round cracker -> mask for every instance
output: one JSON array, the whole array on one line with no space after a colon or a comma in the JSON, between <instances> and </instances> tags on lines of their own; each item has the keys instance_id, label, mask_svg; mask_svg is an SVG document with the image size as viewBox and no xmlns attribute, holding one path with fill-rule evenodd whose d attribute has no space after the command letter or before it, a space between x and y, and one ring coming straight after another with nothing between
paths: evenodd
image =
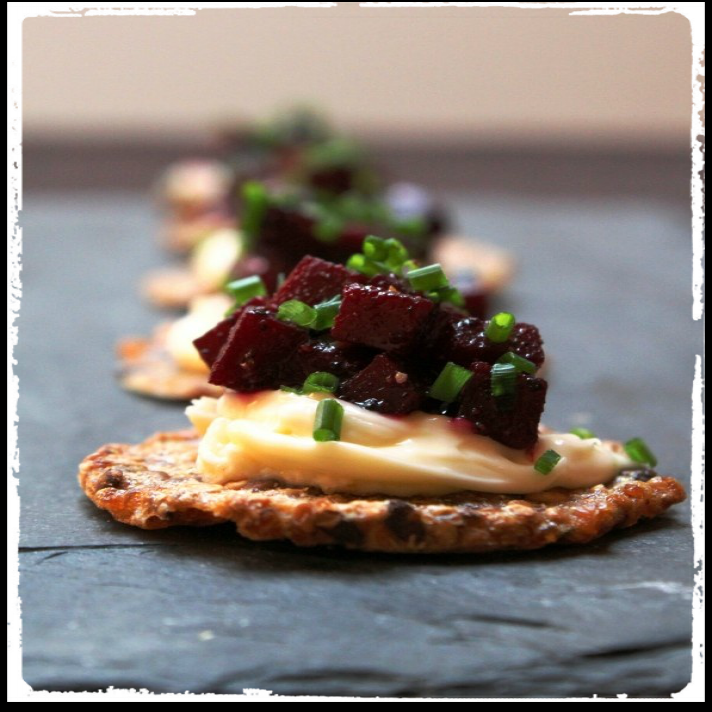
<instances>
[{"instance_id":1,"label":"round cracker","mask_svg":"<svg viewBox=\"0 0 712 712\"><path fill-rule=\"evenodd\" d=\"M164 324L156 329L151 337L128 337L121 340L116 349L119 362L118 378L123 388L142 395L160 399L186 401L203 396L219 397L224 391L223 387L209 384L207 373L185 369L179 365L165 347L165 333L171 324Z\"/></svg>"},{"instance_id":2,"label":"round cracker","mask_svg":"<svg viewBox=\"0 0 712 712\"><path fill-rule=\"evenodd\" d=\"M152 530L177 525L203 526L232 521L241 535L254 540L289 540L300 546L338 545L353 549L389 552L482 552L500 550L535 549L554 543L586 543L616 528L629 527L641 519L656 517L670 506L685 499L685 491L677 480L641 469L622 474L607 484L579 490L554 489L526 496L462 492L442 497L357 496L345 494L326 494L314 487L289 487L274 480L233 482L222 485L204 482L195 467L198 439L194 431L159 433L138 445L108 444L83 460L79 472L80 485L91 500L121 522Z\"/></svg>"}]
</instances>

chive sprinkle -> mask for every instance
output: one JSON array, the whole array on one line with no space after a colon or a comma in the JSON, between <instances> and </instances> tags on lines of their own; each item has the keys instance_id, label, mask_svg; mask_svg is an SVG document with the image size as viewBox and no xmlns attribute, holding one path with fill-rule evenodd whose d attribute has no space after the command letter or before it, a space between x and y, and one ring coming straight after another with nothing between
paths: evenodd
<instances>
[{"instance_id":1,"label":"chive sprinkle","mask_svg":"<svg viewBox=\"0 0 712 712\"><path fill-rule=\"evenodd\" d=\"M555 467L561 459L562 455L551 449L541 455L536 461L534 465L534 469L541 474L548 475Z\"/></svg>"},{"instance_id":2,"label":"chive sprinkle","mask_svg":"<svg viewBox=\"0 0 712 712\"><path fill-rule=\"evenodd\" d=\"M387 249L387 254L385 258L385 261L388 266L395 271L397 271L409 257L408 251L401 241L394 238L390 238L385 241L385 245Z\"/></svg>"},{"instance_id":3,"label":"chive sprinkle","mask_svg":"<svg viewBox=\"0 0 712 712\"><path fill-rule=\"evenodd\" d=\"M597 438L596 434L590 430L586 428L580 427L570 429L570 433L575 435L582 439L590 439Z\"/></svg>"},{"instance_id":4,"label":"chive sprinkle","mask_svg":"<svg viewBox=\"0 0 712 712\"><path fill-rule=\"evenodd\" d=\"M385 261L389 255L389 249L386 243L386 240L373 235L369 235L364 240L362 248L363 253L366 258L377 261Z\"/></svg>"},{"instance_id":5,"label":"chive sprinkle","mask_svg":"<svg viewBox=\"0 0 712 712\"><path fill-rule=\"evenodd\" d=\"M351 255L346 263L346 266L367 276L371 277L381 273L378 265L364 255L359 253Z\"/></svg>"},{"instance_id":6,"label":"chive sprinkle","mask_svg":"<svg viewBox=\"0 0 712 712\"><path fill-rule=\"evenodd\" d=\"M428 395L432 398L446 402L453 402L458 396L463 388L473 375L473 373L467 369L453 363L448 362L428 391Z\"/></svg>"},{"instance_id":7,"label":"chive sprinkle","mask_svg":"<svg viewBox=\"0 0 712 712\"><path fill-rule=\"evenodd\" d=\"M632 460L637 463L646 464L652 467L657 465L657 459L643 439L639 437L637 437L627 441L624 445L625 451Z\"/></svg>"},{"instance_id":8,"label":"chive sprinkle","mask_svg":"<svg viewBox=\"0 0 712 712\"><path fill-rule=\"evenodd\" d=\"M224 290L235 299L238 307L253 298L257 296L262 296L267 294L267 289L262 279L258 275L253 275L248 277L230 282L224 286Z\"/></svg>"},{"instance_id":9,"label":"chive sprinkle","mask_svg":"<svg viewBox=\"0 0 712 712\"><path fill-rule=\"evenodd\" d=\"M493 396L497 398L514 396L516 389L517 369L513 364L501 363L495 363L491 369L491 392Z\"/></svg>"},{"instance_id":10,"label":"chive sprinkle","mask_svg":"<svg viewBox=\"0 0 712 712\"><path fill-rule=\"evenodd\" d=\"M491 341L497 343L502 343L508 341L515 323L515 318L513 314L506 312L501 312L492 317L485 330L485 336Z\"/></svg>"},{"instance_id":11,"label":"chive sprinkle","mask_svg":"<svg viewBox=\"0 0 712 712\"><path fill-rule=\"evenodd\" d=\"M458 307L463 308L465 307L465 300L461 292L456 287L446 287L430 293L428 295L436 301L441 302L448 302Z\"/></svg>"},{"instance_id":12,"label":"chive sprinkle","mask_svg":"<svg viewBox=\"0 0 712 712\"><path fill-rule=\"evenodd\" d=\"M269 205L269 198L267 190L263 184L253 181L248 181L242 186L243 208L241 218L241 228L243 232L250 240L254 240L259 232L265 213Z\"/></svg>"},{"instance_id":13,"label":"chive sprinkle","mask_svg":"<svg viewBox=\"0 0 712 712\"><path fill-rule=\"evenodd\" d=\"M315 309L302 301L296 300L290 300L281 304L278 309L277 317L281 320L290 322L302 327L308 327L316 320L317 314Z\"/></svg>"},{"instance_id":14,"label":"chive sprinkle","mask_svg":"<svg viewBox=\"0 0 712 712\"><path fill-rule=\"evenodd\" d=\"M449 287L449 282L440 265L438 263L411 270L406 275L408 280L413 288L419 291L428 292L444 288Z\"/></svg>"},{"instance_id":15,"label":"chive sprinkle","mask_svg":"<svg viewBox=\"0 0 712 712\"><path fill-rule=\"evenodd\" d=\"M319 392L334 393L338 387L339 383L339 378L328 372L312 372L305 380L301 391L305 394Z\"/></svg>"},{"instance_id":16,"label":"chive sprinkle","mask_svg":"<svg viewBox=\"0 0 712 712\"><path fill-rule=\"evenodd\" d=\"M332 398L328 398L319 402L317 408L314 422L313 435L314 440L318 442L335 441L340 439L342 421L344 410L342 405L336 400Z\"/></svg>"},{"instance_id":17,"label":"chive sprinkle","mask_svg":"<svg viewBox=\"0 0 712 712\"><path fill-rule=\"evenodd\" d=\"M500 357L497 361L497 363L504 363L513 365L519 371L533 375L537 370L537 366L531 361L513 352L509 351Z\"/></svg>"},{"instance_id":18,"label":"chive sprinkle","mask_svg":"<svg viewBox=\"0 0 712 712\"><path fill-rule=\"evenodd\" d=\"M335 318L339 311L341 304L341 296L337 296L313 306L316 312L315 321L311 324L311 328L318 331L329 329L333 326Z\"/></svg>"}]
</instances>

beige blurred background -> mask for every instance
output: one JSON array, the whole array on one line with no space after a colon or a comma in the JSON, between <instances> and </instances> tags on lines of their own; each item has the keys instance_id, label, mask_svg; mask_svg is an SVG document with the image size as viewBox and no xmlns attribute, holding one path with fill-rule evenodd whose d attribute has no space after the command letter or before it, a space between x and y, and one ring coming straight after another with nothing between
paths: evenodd
<instances>
[{"instance_id":1,"label":"beige blurred background","mask_svg":"<svg viewBox=\"0 0 712 712\"><path fill-rule=\"evenodd\" d=\"M454 142L475 146L565 146L665 150L689 147L691 108L691 39L689 21L674 12L662 15L570 16L564 10L504 8L434 8L368 9L344 3L333 9L203 9L193 16L158 16L35 17L23 22L23 107L25 136L142 136L159 138L202 132L217 122L261 116L294 101L309 100L327 110L341 126L365 135L397 141Z\"/></svg>"}]
</instances>

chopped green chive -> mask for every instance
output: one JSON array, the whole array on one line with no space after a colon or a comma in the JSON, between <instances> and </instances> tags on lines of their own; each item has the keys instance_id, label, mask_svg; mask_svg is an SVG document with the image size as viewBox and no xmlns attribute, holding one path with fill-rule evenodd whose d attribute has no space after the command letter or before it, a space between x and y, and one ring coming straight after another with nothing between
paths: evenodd
<instances>
[{"instance_id":1,"label":"chopped green chive","mask_svg":"<svg viewBox=\"0 0 712 712\"><path fill-rule=\"evenodd\" d=\"M513 364L501 363L496 363L492 366L491 373L491 392L493 396L497 398L514 396L516 389L517 369Z\"/></svg>"},{"instance_id":2,"label":"chopped green chive","mask_svg":"<svg viewBox=\"0 0 712 712\"><path fill-rule=\"evenodd\" d=\"M316 312L315 320L311 325L312 330L321 331L331 328L338 313L341 305L341 299L339 295L313 306Z\"/></svg>"},{"instance_id":3,"label":"chopped green chive","mask_svg":"<svg viewBox=\"0 0 712 712\"><path fill-rule=\"evenodd\" d=\"M530 374L534 374L537 370L537 365L522 356L510 351L500 357L496 362L499 363L511 364L519 371Z\"/></svg>"},{"instance_id":4,"label":"chopped green chive","mask_svg":"<svg viewBox=\"0 0 712 712\"><path fill-rule=\"evenodd\" d=\"M624 445L625 451L632 460L637 463L646 464L652 467L657 465L657 459L648 446L642 438L637 437L627 441Z\"/></svg>"},{"instance_id":5,"label":"chopped green chive","mask_svg":"<svg viewBox=\"0 0 712 712\"><path fill-rule=\"evenodd\" d=\"M465 385L473 375L472 372L467 369L450 362L448 362L430 388L428 394L431 397L446 402L451 402L456 399Z\"/></svg>"},{"instance_id":6,"label":"chopped green chive","mask_svg":"<svg viewBox=\"0 0 712 712\"><path fill-rule=\"evenodd\" d=\"M597 437L595 433L590 430L586 428L580 427L570 429L570 433L575 435L582 439L592 439Z\"/></svg>"},{"instance_id":7,"label":"chopped green chive","mask_svg":"<svg viewBox=\"0 0 712 712\"><path fill-rule=\"evenodd\" d=\"M269 205L269 198L267 190L263 184L253 181L248 181L242 186L243 208L240 221L242 231L250 240L254 240L259 232L264 216Z\"/></svg>"},{"instance_id":8,"label":"chopped green chive","mask_svg":"<svg viewBox=\"0 0 712 712\"><path fill-rule=\"evenodd\" d=\"M552 471L561 459L561 455L555 451L550 449L541 455L536 461L534 465L534 469L541 474L546 475Z\"/></svg>"},{"instance_id":9,"label":"chopped green chive","mask_svg":"<svg viewBox=\"0 0 712 712\"><path fill-rule=\"evenodd\" d=\"M308 376L305 380L301 391L305 394L319 392L334 393L338 387L339 383L339 378L327 372L314 372Z\"/></svg>"},{"instance_id":10,"label":"chopped green chive","mask_svg":"<svg viewBox=\"0 0 712 712\"><path fill-rule=\"evenodd\" d=\"M390 238L385 241L385 245L387 249L387 254L385 258L386 264L394 270L400 269L409 256L408 251L402 242L394 238Z\"/></svg>"},{"instance_id":11,"label":"chopped green chive","mask_svg":"<svg viewBox=\"0 0 712 712\"><path fill-rule=\"evenodd\" d=\"M281 304L278 309L277 316L280 320L291 322L302 327L309 327L316 319L317 313L315 309L305 303L298 300L290 300Z\"/></svg>"},{"instance_id":12,"label":"chopped green chive","mask_svg":"<svg viewBox=\"0 0 712 712\"><path fill-rule=\"evenodd\" d=\"M408 280L413 288L419 291L428 292L444 288L449 287L449 283L440 265L438 263L419 268L410 270L406 275Z\"/></svg>"},{"instance_id":13,"label":"chopped green chive","mask_svg":"<svg viewBox=\"0 0 712 712\"><path fill-rule=\"evenodd\" d=\"M461 307L465 307L465 300L459 290L453 287L447 287L436 290L427 293L426 296L436 302L448 302L456 306Z\"/></svg>"},{"instance_id":14,"label":"chopped green chive","mask_svg":"<svg viewBox=\"0 0 712 712\"><path fill-rule=\"evenodd\" d=\"M302 391L299 389L287 386L281 385L283 386L279 386L281 391L302 395Z\"/></svg>"},{"instance_id":15,"label":"chopped green chive","mask_svg":"<svg viewBox=\"0 0 712 712\"><path fill-rule=\"evenodd\" d=\"M364 255L359 253L350 256L346 264L347 267L370 277L374 276L382 272L381 271L378 266L378 265Z\"/></svg>"},{"instance_id":16,"label":"chopped green chive","mask_svg":"<svg viewBox=\"0 0 712 712\"><path fill-rule=\"evenodd\" d=\"M505 312L501 312L493 316L485 330L485 336L495 343L502 343L508 340L515 324L515 318L513 314Z\"/></svg>"},{"instance_id":17,"label":"chopped green chive","mask_svg":"<svg viewBox=\"0 0 712 712\"><path fill-rule=\"evenodd\" d=\"M340 439L342 421L344 410L342 405L336 400L332 398L328 398L319 402L317 408L314 422L313 435L314 440L320 442L335 441Z\"/></svg>"},{"instance_id":18,"label":"chopped green chive","mask_svg":"<svg viewBox=\"0 0 712 712\"><path fill-rule=\"evenodd\" d=\"M386 243L386 240L373 235L369 235L364 240L362 248L363 254L366 258L376 261L385 261L389 255L389 249Z\"/></svg>"},{"instance_id":19,"label":"chopped green chive","mask_svg":"<svg viewBox=\"0 0 712 712\"><path fill-rule=\"evenodd\" d=\"M256 275L248 277L230 282L225 285L224 289L229 295L233 297L239 306L257 296L263 296L267 294L267 289L262 279Z\"/></svg>"}]
</instances>

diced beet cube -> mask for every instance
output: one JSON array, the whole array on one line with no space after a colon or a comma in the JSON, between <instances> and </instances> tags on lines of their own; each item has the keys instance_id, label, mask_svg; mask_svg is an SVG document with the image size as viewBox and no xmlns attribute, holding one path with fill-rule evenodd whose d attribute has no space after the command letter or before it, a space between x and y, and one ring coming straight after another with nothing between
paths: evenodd
<instances>
[{"instance_id":1,"label":"diced beet cube","mask_svg":"<svg viewBox=\"0 0 712 712\"><path fill-rule=\"evenodd\" d=\"M470 367L474 375L468 382L462 392L459 416L471 421L475 432L489 437L507 446L518 449L530 448L537 442L539 421L544 408L547 388L547 381L522 373L518 374L514 398L505 403L491 394L491 365L484 362L475 362Z\"/></svg>"},{"instance_id":2,"label":"diced beet cube","mask_svg":"<svg viewBox=\"0 0 712 712\"><path fill-rule=\"evenodd\" d=\"M452 361L465 366L474 361L485 361L489 363L493 363L510 349L508 342L499 343L491 341L485 334L487 321L472 317L462 320L456 324L454 330L454 337L452 345Z\"/></svg>"},{"instance_id":3,"label":"diced beet cube","mask_svg":"<svg viewBox=\"0 0 712 712\"><path fill-rule=\"evenodd\" d=\"M384 354L380 354L364 369L342 384L339 393L339 397L365 408L388 414L406 414L418 409L423 401L420 388L398 362Z\"/></svg>"},{"instance_id":4,"label":"diced beet cube","mask_svg":"<svg viewBox=\"0 0 712 712\"><path fill-rule=\"evenodd\" d=\"M511 351L530 360L539 366L543 363L544 355L541 339L537 327L523 323L517 323L514 327L510 339L505 342L493 342L485 334L487 321L474 317L466 317L459 320L443 320L437 335L437 345L444 359L466 367L474 361L482 361L492 364L506 352ZM437 353L433 353L433 358L437 357Z\"/></svg>"},{"instance_id":5,"label":"diced beet cube","mask_svg":"<svg viewBox=\"0 0 712 712\"><path fill-rule=\"evenodd\" d=\"M351 346L335 342L327 338L323 338L304 343L298 347L294 356L285 363L282 372L281 385L297 387L302 385L306 377L315 372L327 372L336 376L342 381L349 378L365 367L373 358L374 354L372 350L356 346Z\"/></svg>"},{"instance_id":6,"label":"diced beet cube","mask_svg":"<svg viewBox=\"0 0 712 712\"><path fill-rule=\"evenodd\" d=\"M307 255L294 268L275 295L273 300L275 304L280 304L286 301L295 299L313 305L331 298L340 294L344 285L351 282L362 282L366 280L364 276L343 266Z\"/></svg>"},{"instance_id":7,"label":"diced beet cube","mask_svg":"<svg viewBox=\"0 0 712 712\"><path fill-rule=\"evenodd\" d=\"M533 325L525 323L517 323L514 328L508 344L508 349L540 366L542 365L545 359L542 340L538 328Z\"/></svg>"},{"instance_id":8,"label":"diced beet cube","mask_svg":"<svg viewBox=\"0 0 712 712\"><path fill-rule=\"evenodd\" d=\"M254 297L244 305L207 332L193 341L193 344L204 362L211 368L224 344L232 327L236 322L246 308L250 306L264 306L267 301L265 297Z\"/></svg>"},{"instance_id":9,"label":"diced beet cube","mask_svg":"<svg viewBox=\"0 0 712 712\"><path fill-rule=\"evenodd\" d=\"M251 307L242 311L241 315L232 327L222 349L213 363L209 379L210 383L245 392L278 388L280 384L279 372L283 363L294 356L295 350L308 339L308 332L295 325L278 320L264 307Z\"/></svg>"},{"instance_id":10,"label":"diced beet cube","mask_svg":"<svg viewBox=\"0 0 712 712\"><path fill-rule=\"evenodd\" d=\"M430 300L422 297L385 290L375 287L350 284L345 287L342 293L342 303L331 331L332 337L337 340L355 343L390 352L404 352L416 342L434 306Z\"/></svg>"},{"instance_id":11,"label":"diced beet cube","mask_svg":"<svg viewBox=\"0 0 712 712\"><path fill-rule=\"evenodd\" d=\"M236 312L227 318L221 321L214 327L200 337L194 340L193 343L201 358L206 365L211 368L226 340L230 330L240 316L240 312Z\"/></svg>"}]
</instances>

